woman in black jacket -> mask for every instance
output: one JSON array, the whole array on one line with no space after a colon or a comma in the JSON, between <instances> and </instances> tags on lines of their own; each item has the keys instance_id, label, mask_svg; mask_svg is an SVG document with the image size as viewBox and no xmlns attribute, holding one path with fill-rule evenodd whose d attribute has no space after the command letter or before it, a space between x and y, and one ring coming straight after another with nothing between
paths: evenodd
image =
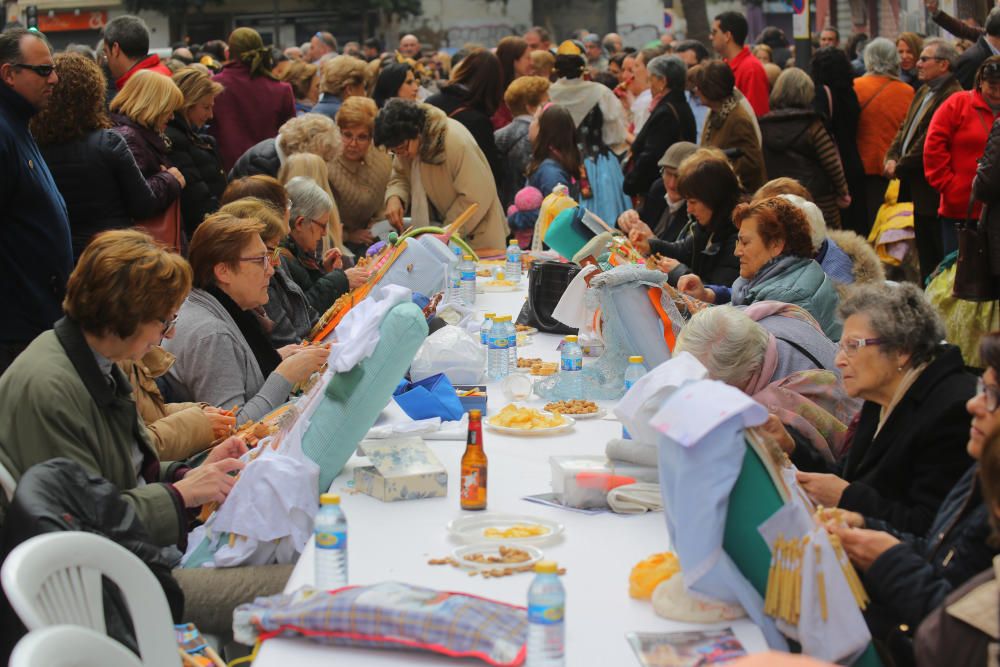
<instances>
[{"instance_id":1,"label":"woman in black jacket","mask_svg":"<svg viewBox=\"0 0 1000 667\"><path fill-rule=\"evenodd\" d=\"M965 403L975 395L976 378L966 371L958 348L941 342L946 334L940 317L919 288L909 282L897 285L870 283L856 287L838 309L844 322L837 362L848 395L864 399L848 454L838 475L800 472L798 481L817 504L849 510L891 524L896 530L925 535L946 496L973 462L965 451L969 432Z\"/></svg>"},{"instance_id":2,"label":"woman in black jacket","mask_svg":"<svg viewBox=\"0 0 1000 667\"><path fill-rule=\"evenodd\" d=\"M495 141L491 118L502 102L502 91L503 75L500 63L496 56L488 50L480 49L473 51L462 60L453 72L447 85L443 86L440 93L427 98L426 103L439 108L449 117L459 122L467 128L487 159L497 187L503 182L503 167Z\"/></svg>"},{"instance_id":3,"label":"woman in black jacket","mask_svg":"<svg viewBox=\"0 0 1000 667\"><path fill-rule=\"evenodd\" d=\"M721 151L714 149L700 149L681 163L678 178L678 191L686 201L688 214L696 221L689 236L674 242L665 242L634 229L629 238L642 254L662 255L658 263L660 269L668 274L670 283L676 286L678 278L687 274L696 274L704 284L730 286L739 275L739 259L734 255L737 239L737 231L732 221L732 213L739 201L740 193L739 182L729 162Z\"/></svg>"},{"instance_id":4,"label":"woman in black jacket","mask_svg":"<svg viewBox=\"0 0 1000 667\"><path fill-rule=\"evenodd\" d=\"M685 92L687 68L684 62L676 56L658 56L647 63L651 91L653 96L652 111L632 144L630 157L625 167L624 192L631 196L646 196L651 186L658 180L659 174L658 162L670 146L679 141L695 142L696 138L696 126L693 114L686 100Z\"/></svg>"},{"instance_id":5,"label":"woman in black jacket","mask_svg":"<svg viewBox=\"0 0 1000 667\"><path fill-rule=\"evenodd\" d=\"M186 182L181 198L181 214L186 235L190 238L204 217L219 209L219 199L226 186L225 172L213 137L203 131L204 127L212 118L215 98L223 89L222 85L214 82L208 74L196 68L188 67L178 71L171 77L184 96L184 104L167 126L165 134L170 143L169 155L172 162L182 173Z\"/></svg>"},{"instance_id":6,"label":"woman in black jacket","mask_svg":"<svg viewBox=\"0 0 1000 667\"><path fill-rule=\"evenodd\" d=\"M76 54L60 54L54 59L59 80L53 91L51 103L31 120L31 129L68 208L74 260L78 258L91 238L101 231L130 227L134 220L152 216L158 205L152 190L140 171L124 139L114 131L104 106L104 74L92 60Z\"/></svg>"}]
</instances>

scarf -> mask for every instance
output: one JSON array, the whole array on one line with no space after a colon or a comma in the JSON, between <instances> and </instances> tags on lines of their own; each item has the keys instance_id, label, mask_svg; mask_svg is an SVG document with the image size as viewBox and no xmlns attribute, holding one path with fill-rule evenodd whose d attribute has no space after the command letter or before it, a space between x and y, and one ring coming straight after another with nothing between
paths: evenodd
<instances>
[{"instance_id":1,"label":"scarf","mask_svg":"<svg viewBox=\"0 0 1000 667\"><path fill-rule=\"evenodd\" d=\"M701 144L703 146L707 146L713 132L722 127L729 115L740 103L739 99L734 93L724 100L721 106L718 110L711 110L706 120L703 130Z\"/></svg>"},{"instance_id":2,"label":"scarf","mask_svg":"<svg viewBox=\"0 0 1000 667\"><path fill-rule=\"evenodd\" d=\"M242 309L223 291L214 284L205 288L208 293L218 300L236 324L252 352L265 379L272 373L281 362L281 358L263 331L261 323L252 310L248 311Z\"/></svg>"},{"instance_id":3,"label":"scarf","mask_svg":"<svg viewBox=\"0 0 1000 667\"><path fill-rule=\"evenodd\" d=\"M883 406L880 411L879 422L874 437L877 437L879 433L897 405L928 366L930 362L925 363L910 369L905 373L890 402L887 406Z\"/></svg>"},{"instance_id":4,"label":"scarf","mask_svg":"<svg viewBox=\"0 0 1000 667\"><path fill-rule=\"evenodd\" d=\"M229 44L230 53L233 60L241 63L247 67L252 78L262 75L273 79L275 78L271 71L273 65L271 49L263 44L261 36L253 28L236 28L230 37Z\"/></svg>"},{"instance_id":5,"label":"scarf","mask_svg":"<svg viewBox=\"0 0 1000 667\"><path fill-rule=\"evenodd\" d=\"M750 291L767 281L776 277L794 268L801 264L813 260L787 255L780 255L773 258L762 266L749 281L741 276L733 282L731 301L733 305L747 305Z\"/></svg>"}]
</instances>

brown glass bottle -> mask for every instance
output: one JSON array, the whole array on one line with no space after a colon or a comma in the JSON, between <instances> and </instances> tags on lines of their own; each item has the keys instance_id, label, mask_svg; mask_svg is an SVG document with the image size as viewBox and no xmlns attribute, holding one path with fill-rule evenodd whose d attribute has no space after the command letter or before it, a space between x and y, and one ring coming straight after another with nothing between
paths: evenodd
<instances>
[{"instance_id":1,"label":"brown glass bottle","mask_svg":"<svg viewBox=\"0 0 1000 667\"><path fill-rule=\"evenodd\" d=\"M466 449L461 460L460 471L460 505L463 510L485 510L487 505L487 473L488 461L483 449L483 442L481 418L481 410L469 410L469 424Z\"/></svg>"}]
</instances>

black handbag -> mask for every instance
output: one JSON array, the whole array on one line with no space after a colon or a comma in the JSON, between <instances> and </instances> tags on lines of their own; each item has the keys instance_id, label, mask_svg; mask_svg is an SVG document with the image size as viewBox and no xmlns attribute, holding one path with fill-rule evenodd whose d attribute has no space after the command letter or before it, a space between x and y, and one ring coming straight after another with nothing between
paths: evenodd
<instances>
[{"instance_id":1,"label":"black handbag","mask_svg":"<svg viewBox=\"0 0 1000 667\"><path fill-rule=\"evenodd\" d=\"M528 273L528 297L517 319L517 324L532 326L543 332L563 335L576 334L579 330L566 326L551 316L566 289L580 269L577 264L552 261L542 261L533 263Z\"/></svg>"},{"instance_id":2,"label":"black handbag","mask_svg":"<svg viewBox=\"0 0 1000 667\"><path fill-rule=\"evenodd\" d=\"M990 268L989 257L986 246L985 234L981 233L976 220L971 219L972 201L971 197L966 221L957 230L959 247L952 295L958 299L979 302L995 301L998 297Z\"/></svg>"}]
</instances>

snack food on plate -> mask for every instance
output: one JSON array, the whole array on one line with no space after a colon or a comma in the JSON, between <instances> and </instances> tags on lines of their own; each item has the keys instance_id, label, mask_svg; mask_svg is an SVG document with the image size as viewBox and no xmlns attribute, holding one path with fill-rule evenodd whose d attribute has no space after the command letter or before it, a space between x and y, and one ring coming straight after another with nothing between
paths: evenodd
<instances>
[{"instance_id":1,"label":"snack food on plate","mask_svg":"<svg viewBox=\"0 0 1000 667\"><path fill-rule=\"evenodd\" d=\"M558 369L558 362L545 362L539 358L520 358L517 364L518 368L528 368L531 375L542 376L553 375Z\"/></svg>"},{"instance_id":2,"label":"snack food on plate","mask_svg":"<svg viewBox=\"0 0 1000 667\"><path fill-rule=\"evenodd\" d=\"M496 415L490 418L488 422L490 425L518 429L531 430L535 429L552 428L564 425L566 421L563 416L556 414L546 414L532 408L520 407L515 404L508 404Z\"/></svg>"},{"instance_id":3,"label":"snack food on plate","mask_svg":"<svg viewBox=\"0 0 1000 667\"><path fill-rule=\"evenodd\" d=\"M657 586L680 571L679 559L671 551L654 554L635 565L632 570L629 577L629 595L634 598L641 599L650 599Z\"/></svg>"},{"instance_id":4,"label":"snack food on plate","mask_svg":"<svg viewBox=\"0 0 1000 667\"><path fill-rule=\"evenodd\" d=\"M577 415L583 415L596 413L599 409L597 404L593 401L572 399L574 400L566 400L551 402L545 405L544 409L549 412L562 414Z\"/></svg>"},{"instance_id":5,"label":"snack food on plate","mask_svg":"<svg viewBox=\"0 0 1000 667\"><path fill-rule=\"evenodd\" d=\"M463 560L476 563L498 564L519 563L525 562L531 559L531 555L527 551L518 548L501 545L498 549L498 554L492 554L479 552L467 554L463 557Z\"/></svg>"},{"instance_id":6,"label":"snack food on plate","mask_svg":"<svg viewBox=\"0 0 1000 667\"><path fill-rule=\"evenodd\" d=\"M491 539L500 538L504 539L534 537L541 536L549 533L550 529L539 524L516 524L504 529L492 527L483 529L483 536Z\"/></svg>"},{"instance_id":7,"label":"snack food on plate","mask_svg":"<svg viewBox=\"0 0 1000 667\"><path fill-rule=\"evenodd\" d=\"M498 287L510 287L515 286L515 282L505 279L501 280L497 278L496 280L492 280L485 283L487 286Z\"/></svg>"}]
</instances>

